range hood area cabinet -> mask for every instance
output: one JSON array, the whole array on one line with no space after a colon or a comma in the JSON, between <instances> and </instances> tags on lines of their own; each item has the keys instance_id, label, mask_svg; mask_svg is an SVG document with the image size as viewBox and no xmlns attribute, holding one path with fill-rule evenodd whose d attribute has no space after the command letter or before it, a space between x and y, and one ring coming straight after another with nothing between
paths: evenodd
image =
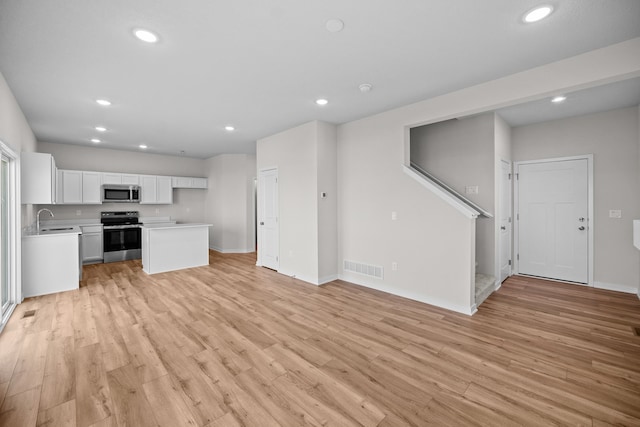
<instances>
[{"instance_id":1,"label":"range hood area cabinet","mask_svg":"<svg viewBox=\"0 0 640 427\"><path fill-rule=\"evenodd\" d=\"M21 204L56 204L56 178L57 170L53 156L47 153L26 152L22 152L20 157L21 177Z\"/></svg>"}]
</instances>

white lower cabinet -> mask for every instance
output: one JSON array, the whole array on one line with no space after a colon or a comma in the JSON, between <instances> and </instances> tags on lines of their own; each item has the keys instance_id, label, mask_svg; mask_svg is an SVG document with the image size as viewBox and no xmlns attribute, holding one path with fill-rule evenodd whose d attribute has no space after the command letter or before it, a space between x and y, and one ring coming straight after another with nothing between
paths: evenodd
<instances>
[{"instance_id":1,"label":"white lower cabinet","mask_svg":"<svg viewBox=\"0 0 640 427\"><path fill-rule=\"evenodd\" d=\"M79 237L77 233L26 236L22 238L22 297L30 297L78 289L80 269L79 260Z\"/></svg>"},{"instance_id":2,"label":"white lower cabinet","mask_svg":"<svg viewBox=\"0 0 640 427\"><path fill-rule=\"evenodd\" d=\"M81 240L81 246L82 260L83 264L87 264L101 262L103 261L103 229L102 225L92 225L88 226L80 226L82 231Z\"/></svg>"}]
</instances>

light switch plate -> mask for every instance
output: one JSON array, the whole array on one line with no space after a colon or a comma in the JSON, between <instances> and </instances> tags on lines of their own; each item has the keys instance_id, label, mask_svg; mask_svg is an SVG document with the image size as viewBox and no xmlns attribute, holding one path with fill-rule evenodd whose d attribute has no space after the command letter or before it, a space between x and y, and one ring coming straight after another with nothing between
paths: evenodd
<instances>
[{"instance_id":1,"label":"light switch plate","mask_svg":"<svg viewBox=\"0 0 640 427\"><path fill-rule=\"evenodd\" d=\"M612 218L622 218L622 215L621 210L610 210L609 213L609 217Z\"/></svg>"},{"instance_id":2,"label":"light switch plate","mask_svg":"<svg viewBox=\"0 0 640 427\"><path fill-rule=\"evenodd\" d=\"M466 186L465 189L465 193L468 194L478 194L479 188L478 190L478 186Z\"/></svg>"}]
</instances>

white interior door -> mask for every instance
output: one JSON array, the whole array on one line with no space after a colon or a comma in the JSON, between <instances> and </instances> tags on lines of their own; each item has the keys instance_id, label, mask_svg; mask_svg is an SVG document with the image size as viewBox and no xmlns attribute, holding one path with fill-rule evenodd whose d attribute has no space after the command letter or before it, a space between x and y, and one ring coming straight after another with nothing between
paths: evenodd
<instances>
[{"instance_id":1,"label":"white interior door","mask_svg":"<svg viewBox=\"0 0 640 427\"><path fill-rule=\"evenodd\" d=\"M511 275L511 228L512 224L511 215L511 165L508 161L501 160L501 167L500 194L499 219L499 255L500 283Z\"/></svg>"},{"instance_id":2,"label":"white interior door","mask_svg":"<svg viewBox=\"0 0 640 427\"><path fill-rule=\"evenodd\" d=\"M278 214L278 173L277 169L260 171L258 187L258 194L259 214L258 218L259 246L259 257L261 265L275 270L279 269L279 237Z\"/></svg>"},{"instance_id":3,"label":"white interior door","mask_svg":"<svg viewBox=\"0 0 640 427\"><path fill-rule=\"evenodd\" d=\"M582 283L588 283L588 211L589 180L587 159L579 159L522 164L518 166L518 195L519 273L567 281Z\"/></svg>"}]
</instances>

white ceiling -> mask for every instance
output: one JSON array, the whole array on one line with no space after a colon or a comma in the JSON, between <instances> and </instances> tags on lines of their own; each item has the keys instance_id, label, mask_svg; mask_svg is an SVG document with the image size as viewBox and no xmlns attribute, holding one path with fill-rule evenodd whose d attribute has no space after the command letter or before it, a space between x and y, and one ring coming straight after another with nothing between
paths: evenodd
<instances>
[{"instance_id":1,"label":"white ceiling","mask_svg":"<svg viewBox=\"0 0 640 427\"><path fill-rule=\"evenodd\" d=\"M187 0L0 0L0 70L14 93L39 141L91 145L90 137L103 138L102 148L137 149L138 144L147 144L150 152L206 158L221 153L254 153L255 140L311 120L342 123L640 36L640 0L550 0L556 11L546 20L525 26L520 17L541 0L305 0ZM133 27L152 29L160 35L160 43L148 46L131 36ZM333 34L325 29L327 19L344 20L344 30ZM114 104L106 108L95 104L95 98L108 98ZM370 93L361 93L357 88L362 82L374 85ZM313 104L319 96L330 100L324 108ZM103 124L109 131L100 135L92 128ZM223 129L229 123L238 129L231 134Z\"/></svg>"}]
</instances>

